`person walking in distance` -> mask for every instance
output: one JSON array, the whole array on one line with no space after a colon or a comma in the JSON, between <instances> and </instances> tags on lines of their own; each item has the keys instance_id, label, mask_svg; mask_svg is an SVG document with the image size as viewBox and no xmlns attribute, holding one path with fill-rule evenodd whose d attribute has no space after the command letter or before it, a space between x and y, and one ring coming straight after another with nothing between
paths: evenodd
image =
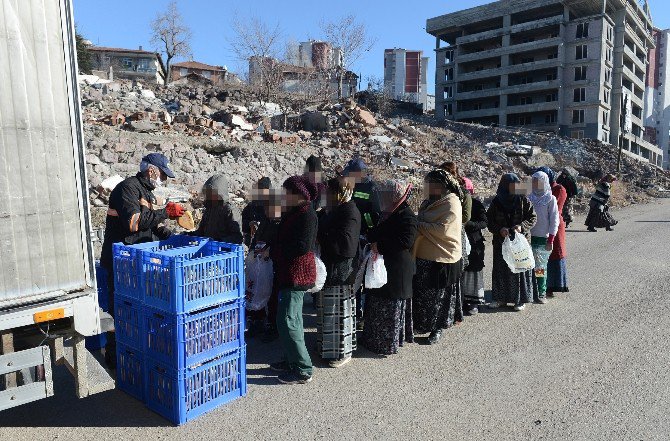
<instances>
[{"instance_id":1,"label":"person walking in distance","mask_svg":"<svg viewBox=\"0 0 670 441\"><path fill-rule=\"evenodd\" d=\"M162 186L167 179L176 177L169 167L167 158L159 153L151 153L142 158L139 173L122 181L112 191L110 195L101 258L101 265L107 272L108 276L109 306L109 312L114 316L114 297L113 244L121 242L127 245L166 239L173 233L161 224L167 219L177 219L185 213L185 209L179 204L170 201L165 208L157 208L157 200L153 192L158 187ZM116 365L116 342L114 332L109 332L105 352L105 361L113 369Z\"/></svg>"},{"instance_id":2,"label":"person walking in distance","mask_svg":"<svg viewBox=\"0 0 670 441\"><path fill-rule=\"evenodd\" d=\"M318 224L317 216L312 205L313 200L318 196L317 186L304 176L294 176L287 179L284 183L286 210L282 216L275 244L270 251L276 275L276 281L279 292L279 299L277 315L277 327L285 359L271 365L271 369L281 372L278 378L281 383L290 384L305 384L312 380L312 362L305 344L303 321L303 303L305 292L316 284L316 268L314 250L316 241Z\"/></svg>"},{"instance_id":3,"label":"person walking in distance","mask_svg":"<svg viewBox=\"0 0 670 441\"><path fill-rule=\"evenodd\" d=\"M598 228L604 228L608 231L614 231L613 227L618 223L609 212L609 201L611 194L612 183L616 181L616 177L612 174L608 174L600 180L590 201L590 209L585 224L588 228L588 232L596 232Z\"/></svg>"},{"instance_id":4,"label":"person walking in distance","mask_svg":"<svg viewBox=\"0 0 670 441\"><path fill-rule=\"evenodd\" d=\"M537 220L535 212L531 203L525 195L526 191L521 188L521 181L516 174L510 173L502 177L497 190L496 195L487 212L488 229L493 235L492 301L488 306L494 309L507 304L513 304L516 311L521 311L525 309L525 304L533 302L533 270L516 274L512 272L503 257L502 246L505 239L509 236L515 234L523 234L530 243L530 232Z\"/></svg>"}]
</instances>

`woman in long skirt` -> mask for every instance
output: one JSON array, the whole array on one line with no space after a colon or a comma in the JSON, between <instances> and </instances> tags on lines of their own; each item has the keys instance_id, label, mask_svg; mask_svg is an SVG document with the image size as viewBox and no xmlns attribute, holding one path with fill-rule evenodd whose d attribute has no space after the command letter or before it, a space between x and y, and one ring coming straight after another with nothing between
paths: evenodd
<instances>
[{"instance_id":1,"label":"woman in long skirt","mask_svg":"<svg viewBox=\"0 0 670 441\"><path fill-rule=\"evenodd\" d=\"M415 263L412 250L417 234L417 217L406 202L412 186L399 181L388 180L373 185L373 198L376 209L382 214L379 224L368 232L368 238L371 244L373 259L382 256L387 273L387 283L379 289L366 289L365 324L362 339L362 343L373 352L384 355L395 354L404 342L412 339L412 316L411 311L412 281L415 271Z\"/></svg>"},{"instance_id":2,"label":"woman in long skirt","mask_svg":"<svg viewBox=\"0 0 670 441\"><path fill-rule=\"evenodd\" d=\"M493 302L489 304L489 308L496 308L512 303L516 312L525 309L525 304L533 302L533 270L516 274L511 271L504 259L502 253L502 246L505 239L512 234L523 234L530 243L530 231L536 222L536 215L531 203L522 191L517 186L521 182L517 174L507 174L502 177L495 197L487 212L488 228L493 235L493 258L492 291Z\"/></svg>"},{"instance_id":3,"label":"woman in long skirt","mask_svg":"<svg viewBox=\"0 0 670 441\"><path fill-rule=\"evenodd\" d=\"M425 177L424 188L427 197L419 210L418 221L419 234L414 247L416 258L417 272L414 278L413 311L414 325L418 333L430 332L429 343L434 344L438 342L444 329L452 326L456 318L456 308L461 306L459 301L460 294L459 285L462 268L462 204L462 190L459 183L454 176L443 170L439 169L431 172Z\"/></svg>"},{"instance_id":4,"label":"woman in long skirt","mask_svg":"<svg viewBox=\"0 0 670 441\"><path fill-rule=\"evenodd\" d=\"M553 244L560 224L560 215L556 198L552 193L549 175L542 171L538 171L532 175L532 191L529 197L537 216L537 222L531 230L531 244L535 258L535 268L534 272L535 280L534 286L535 290L534 300L538 303L543 304L547 302L546 297L547 288L546 279L547 265L550 254L553 250Z\"/></svg>"},{"instance_id":5,"label":"woman in long skirt","mask_svg":"<svg viewBox=\"0 0 670 441\"><path fill-rule=\"evenodd\" d=\"M465 178L465 188L472 196L472 207L470 220L466 222L464 227L471 246L471 250L468 259L468 264L465 268L461 278L461 290L464 300L464 312L470 315L475 314L479 312L479 307L485 303L483 269L485 265L485 238L481 231L487 228L487 222L486 209L482 201L474 196L474 185L469 179Z\"/></svg>"},{"instance_id":6,"label":"woman in long skirt","mask_svg":"<svg viewBox=\"0 0 670 441\"><path fill-rule=\"evenodd\" d=\"M547 297L554 297L556 292L569 292L568 284L566 258L567 258L566 237L566 230L568 223L566 215L571 219L570 209L566 208L570 195L576 196L578 192L575 179L568 175L568 171L564 170L558 178L556 178L554 171L547 167L542 167L538 170L545 172L548 176L550 181L553 196L556 197L560 220L558 231L553 242L553 250L551 254L547 265L546 282L546 286ZM558 183L559 179L563 182L570 185L570 192L563 185Z\"/></svg>"}]
</instances>

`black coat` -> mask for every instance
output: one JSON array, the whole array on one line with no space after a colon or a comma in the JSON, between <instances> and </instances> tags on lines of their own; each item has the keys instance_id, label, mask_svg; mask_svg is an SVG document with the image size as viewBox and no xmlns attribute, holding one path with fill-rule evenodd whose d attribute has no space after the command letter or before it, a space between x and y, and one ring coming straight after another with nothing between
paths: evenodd
<instances>
[{"instance_id":1,"label":"black coat","mask_svg":"<svg viewBox=\"0 0 670 441\"><path fill-rule=\"evenodd\" d=\"M415 259L412 253L412 249L418 234L418 224L417 217L408 205L404 203L392 214L369 232L368 238L371 243L377 243L379 253L383 256L388 278L387 284L381 288L366 291L372 295L391 299L410 299L413 293L412 284L415 271Z\"/></svg>"},{"instance_id":2,"label":"black coat","mask_svg":"<svg viewBox=\"0 0 670 441\"><path fill-rule=\"evenodd\" d=\"M378 212L376 211L372 202L372 190L374 183L369 179L355 185L352 200L356 205L360 213L361 221L361 226L360 233L363 235L367 235L369 230L373 228L377 223L380 217Z\"/></svg>"},{"instance_id":3,"label":"black coat","mask_svg":"<svg viewBox=\"0 0 670 441\"><path fill-rule=\"evenodd\" d=\"M482 230L487 229L487 220L486 209L482 201L476 198L472 198L472 204L471 219L464 225L471 247L471 252L468 257L469 263L465 270L473 272L481 271L484 267L485 251L485 239Z\"/></svg>"},{"instance_id":4,"label":"black coat","mask_svg":"<svg viewBox=\"0 0 670 441\"><path fill-rule=\"evenodd\" d=\"M261 201L253 201L246 205L241 214L242 220L241 228L244 238L244 242L247 246L251 246L251 237L250 222L257 222L260 224L268 220L264 207Z\"/></svg>"},{"instance_id":5,"label":"black coat","mask_svg":"<svg viewBox=\"0 0 670 441\"><path fill-rule=\"evenodd\" d=\"M321 257L324 262L337 262L348 258L352 258L356 256L358 248L361 224L361 214L353 201L349 201L330 210L319 219L319 224L318 237L321 250Z\"/></svg>"},{"instance_id":6,"label":"black coat","mask_svg":"<svg viewBox=\"0 0 670 441\"><path fill-rule=\"evenodd\" d=\"M101 256L101 266L111 272L113 267L113 253L112 244L120 242L129 245L165 239L172 233L166 228L159 225L167 218L166 209L153 209L156 199L153 193L154 187L146 176L139 173L135 176L130 177L118 184L110 194L108 213L106 219L105 233Z\"/></svg>"}]
</instances>

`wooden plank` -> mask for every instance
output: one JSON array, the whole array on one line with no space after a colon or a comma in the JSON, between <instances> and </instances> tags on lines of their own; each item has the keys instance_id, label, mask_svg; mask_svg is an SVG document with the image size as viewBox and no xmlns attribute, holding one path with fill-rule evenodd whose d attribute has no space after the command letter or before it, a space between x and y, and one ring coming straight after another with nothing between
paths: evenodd
<instances>
[{"instance_id":1,"label":"wooden plank","mask_svg":"<svg viewBox=\"0 0 670 441\"><path fill-rule=\"evenodd\" d=\"M4 331L0 333L0 349L2 355L6 355L14 352L13 333L12 331ZM11 388L15 388L17 385L17 376L16 372L12 372L5 375L5 386L7 389Z\"/></svg>"}]
</instances>

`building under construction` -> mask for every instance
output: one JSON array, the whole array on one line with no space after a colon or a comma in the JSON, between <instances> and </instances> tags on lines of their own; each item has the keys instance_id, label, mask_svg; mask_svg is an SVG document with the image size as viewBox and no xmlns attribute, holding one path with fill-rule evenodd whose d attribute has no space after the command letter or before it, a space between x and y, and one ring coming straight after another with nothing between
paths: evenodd
<instances>
[{"instance_id":1,"label":"building under construction","mask_svg":"<svg viewBox=\"0 0 670 441\"><path fill-rule=\"evenodd\" d=\"M433 18L427 20L427 32L436 37L436 114L438 118L498 126L522 126L530 129L555 132L575 138L591 138L622 146L624 151L659 165L663 163L663 150L644 139L644 98L649 49L654 47L653 28L648 6L632 0L502 0L493 3Z\"/></svg>"}]
</instances>

